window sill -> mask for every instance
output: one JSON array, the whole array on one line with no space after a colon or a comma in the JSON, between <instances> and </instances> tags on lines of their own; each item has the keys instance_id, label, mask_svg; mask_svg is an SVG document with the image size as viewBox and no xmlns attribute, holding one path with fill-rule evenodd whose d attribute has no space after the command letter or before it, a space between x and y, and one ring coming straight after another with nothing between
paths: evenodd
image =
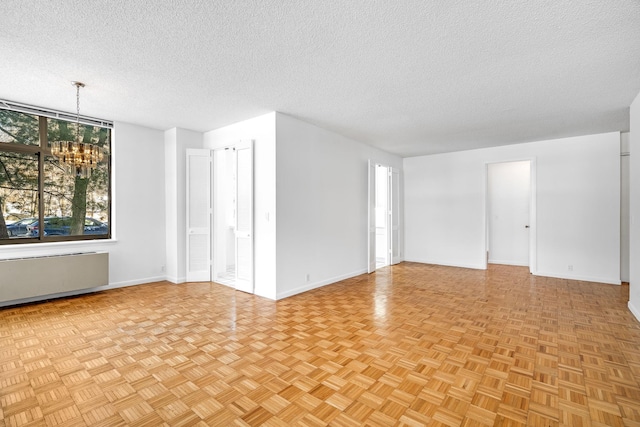
<instances>
[{"instance_id":1,"label":"window sill","mask_svg":"<svg viewBox=\"0 0 640 427\"><path fill-rule=\"evenodd\" d=\"M0 259L4 259L19 258L27 256L42 256L63 254L69 252L69 249L73 249L74 252L83 251L96 251L108 246L116 244L117 240L113 238L110 239L56 242L29 243L14 245L4 245L0 246Z\"/></svg>"}]
</instances>

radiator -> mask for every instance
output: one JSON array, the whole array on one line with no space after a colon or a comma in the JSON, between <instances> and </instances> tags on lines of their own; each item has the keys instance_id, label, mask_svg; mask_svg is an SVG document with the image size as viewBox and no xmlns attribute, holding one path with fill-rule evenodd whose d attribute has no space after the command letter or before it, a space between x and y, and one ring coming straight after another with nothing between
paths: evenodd
<instances>
[{"instance_id":1,"label":"radiator","mask_svg":"<svg viewBox=\"0 0 640 427\"><path fill-rule=\"evenodd\" d=\"M102 252L94 252L40 257L0 260L0 302L11 301L55 294L103 286L108 284L108 253Z\"/></svg>"}]
</instances>

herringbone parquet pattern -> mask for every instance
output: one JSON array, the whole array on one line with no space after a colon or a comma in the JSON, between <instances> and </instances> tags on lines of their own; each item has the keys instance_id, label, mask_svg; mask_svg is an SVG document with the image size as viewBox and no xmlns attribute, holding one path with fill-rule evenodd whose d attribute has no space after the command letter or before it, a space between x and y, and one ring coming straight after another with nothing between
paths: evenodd
<instances>
[{"instance_id":1,"label":"herringbone parquet pattern","mask_svg":"<svg viewBox=\"0 0 640 427\"><path fill-rule=\"evenodd\" d=\"M157 283L0 310L0 426L181 426L200 425L223 426L424 426L640 426L640 325L627 310L628 287L535 277L519 267L491 266L487 272L411 263L405 263L276 302L235 291L214 283L167 284Z\"/></svg>"}]
</instances>

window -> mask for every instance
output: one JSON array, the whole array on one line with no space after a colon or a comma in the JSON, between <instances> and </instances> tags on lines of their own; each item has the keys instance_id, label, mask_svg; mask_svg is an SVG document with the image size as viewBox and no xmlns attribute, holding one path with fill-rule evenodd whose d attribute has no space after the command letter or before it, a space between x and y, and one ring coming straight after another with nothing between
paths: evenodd
<instances>
[{"instance_id":1,"label":"window","mask_svg":"<svg viewBox=\"0 0 640 427\"><path fill-rule=\"evenodd\" d=\"M80 240L105 239L110 237L111 195L110 159L111 135L111 123L82 117L78 128L74 117L67 120L61 118L64 114L33 107L28 107L0 100L0 244L29 243ZM77 131L82 141L102 148L104 156L88 177L77 174L75 170L64 166L51 152L51 142L75 140ZM15 104L20 108L12 108Z\"/></svg>"}]
</instances>

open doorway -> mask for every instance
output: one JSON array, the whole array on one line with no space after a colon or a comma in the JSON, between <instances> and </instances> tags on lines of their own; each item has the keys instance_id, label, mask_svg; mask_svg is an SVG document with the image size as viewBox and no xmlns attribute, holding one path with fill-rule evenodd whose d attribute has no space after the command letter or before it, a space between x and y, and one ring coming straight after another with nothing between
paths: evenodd
<instances>
[{"instance_id":1,"label":"open doorway","mask_svg":"<svg viewBox=\"0 0 640 427\"><path fill-rule=\"evenodd\" d=\"M376 244L375 248L376 268L381 268L390 264L390 235L389 231L390 223L389 183L389 168L378 164L375 171L375 210Z\"/></svg>"},{"instance_id":2,"label":"open doorway","mask_svg":"<svg viewBox=\"0 0 640 427\"><path fill-rule=\"evenodd\" d=\"M212 245L213 249L212 280L235 288L236 262L235 252L236 196L236 182L235 149L227 147L223 149L214 150L213 155L213 240Z\"/></svg>"},{"instance_id":3,"label":"open doorway","mask_svg":"<svg viewBox=\"0 0 640 427\"><path fill-rule=\"evenodd\" d=\"M375 163L369 160L368 197L368 272L370 273L381 267L399 263L401 259L400 220L400 173L398 169L384 165Z\"/></svg>"},{"instance_id":4,"label":"open doorway","mask_svg":"<svg viewBox=\"0 0 640 427\"><path fill-rule=\"evenodd\" d=\"M533 239L532 230L533 223L532 212L534 212L532 194L532 161L528 160L487 164L487 262L491 264L499 264L523 266L528 266L532 272Z\"/></svg>"},{"instance_id":5,"label":"open doorway","mask_svg":"<svg viewBox=\"0 0 640 427\"><path fill-rule=\"evenodd\" d=\"M213 251L212 274L212 280L235 288L235 289L250 293L254 293L253 260L253 140L239 142L232 146L214 150L213 155L213 222L212 245Z\"/></svg>"}]
</instances>

